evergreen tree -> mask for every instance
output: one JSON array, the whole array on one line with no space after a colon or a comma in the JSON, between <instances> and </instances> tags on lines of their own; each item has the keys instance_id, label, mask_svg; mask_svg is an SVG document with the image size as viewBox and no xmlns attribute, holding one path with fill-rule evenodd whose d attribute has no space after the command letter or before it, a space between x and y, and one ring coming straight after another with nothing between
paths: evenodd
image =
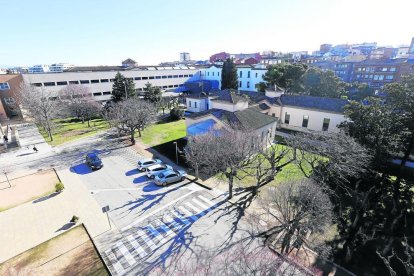
<instances>
[{"instance_id":1,"label":"evergreen tree","mask_svg":"<svg viewBox=\"0 0 414 276\"><path fill-rule=\"evenodd\" d=\"M126 98L134 97L136 93L135 90L135 85L132 78L125 78L122 74L118 72L115 76L115 78L112 89L112 99L114 102L118 102Z\"/></svg>"},{"instance_id":2,"label":"evergreen tree","mask_svg":"<svg viewBox=\"0 0 414 276\"><path fill-rule=\"evenodd\" d=\"M162 98L162 92L160 88L152 86L152 84L148 82L149 83L146 83L144 90L144 100L146 100L152 103L156 104L160 102Z\"/></svg>"},{"instance_id":3,"label":"evergreen tree","mask_svg":"<svg viewBox=\"0 0 414 276\"><path fill-rule=\"evenodd\" d=\"M237 90L238 88L238 81L237 70L234 63L232 59L228 58L224 63L222 68L221 81L221 89L233 89Z\"/></svg>"}]
</instances>

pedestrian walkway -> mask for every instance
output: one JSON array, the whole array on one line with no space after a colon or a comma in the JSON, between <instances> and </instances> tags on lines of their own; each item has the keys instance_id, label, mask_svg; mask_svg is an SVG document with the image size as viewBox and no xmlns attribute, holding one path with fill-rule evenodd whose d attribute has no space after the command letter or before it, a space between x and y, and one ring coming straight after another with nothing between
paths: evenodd
<instances>
[{"instance_id":1,"label":"pedestrian walkway","mask_svg":"<svg viewBox=\"0 0 414 276\"><path fill-rule=\"evenodd\" d=\"M159 248L175 237L180 235L181 230L193 223L215 208L216 203L202 195L199 195L186 202L182 202L178 207L163 213L161 219L153 219L146 227L135 227L127 231L129 234L125 236L104 252L103 256L113 275L124 275L144 258L150 256L158 248Z\"/></svg>"},{"instance_id":2,"label":"pedestrian walkway","mask_svg":"<svg viewBox=\"0 0 414 276\"><path fill-rule=\"evenodd\" d=\"M40 134L38 129L36 125L33 123L28 123L24 124L16 125L15 127L17 131L17 140L21 148L32 149L35 144L40 153L41 152L47 151L51 151L52 147L48 144L46 142L42 135Z\"/></svg>"}]
</instances>

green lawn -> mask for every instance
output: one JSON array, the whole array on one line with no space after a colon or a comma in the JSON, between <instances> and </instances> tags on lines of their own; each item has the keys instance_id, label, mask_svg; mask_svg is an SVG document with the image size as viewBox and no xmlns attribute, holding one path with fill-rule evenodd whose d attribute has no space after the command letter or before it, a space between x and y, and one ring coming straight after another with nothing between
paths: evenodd
<instances>
[{"instance_id":1,"label":"green lawn","mask_svg":"<svg viewBox=\"0 0 414 276\"><path fill-rule=\"evenodd\" d=\"M176 121L162 121L155 124L145 129L142 133L142 137L139 138L145 145L153 146L161 144L181 138L186 136L186 128L185 121L184 119Z\"/></svg>"},{"instance_id":2,"label":"green lawn","mask_svg":"<svg viewBox=\"0 0 414 276\"><path fill-rule=\"evenodd\" d=\"M83 123L74 118L69 118L65 119L58 119L54 120L56 127L54 130L53 141L50 140L46 132L41 126L39 129L41 134L50 145L54 146L59 145L63 143L81 138L93 135L100 131L104 130L109 129L109 125L105 120L101 119L94 119L90 121L90 126L89 128L87 122Z\"/></svg>"},{"instance_id":3,"label":"green lawn","mask_svg":"<svg viewBox=\"0 0 414 276\"><path fill-rule=\"evenodd\" d=\"M296 163L294 161L284 167L281 171L277 173L276 178L271 182L266 185L268 186L275 186L279 184L288 180L299 180L305 177L303 173ZM256 181L253 175L249 175L252 173L244 172L239 172L238 177L242 179L234 181L241 186L246 187L255 185ZM281 165L291 159L291 154L287 154L280 163ZM282 145L275 145L275 147L279 147L280 150L283 150L289 147L288 146ZM221 180L227 180L223 175L217 174L219 175L214 176ZM311 169L310 166L305 168L306 173L309 173Z\"/></svg>"}]
</instances>

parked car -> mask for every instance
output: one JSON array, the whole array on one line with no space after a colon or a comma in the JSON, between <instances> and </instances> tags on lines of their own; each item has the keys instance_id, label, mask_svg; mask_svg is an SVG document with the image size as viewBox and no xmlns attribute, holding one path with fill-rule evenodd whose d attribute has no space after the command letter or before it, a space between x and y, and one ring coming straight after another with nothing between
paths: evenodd
<instances>
[{"instance_id":1,"label":"parked car","mask_svg":"<svg viewBox=\"0 0 414 276\"><path fill-rule=\"evenodd\" d=\"M161 186L165 186L172 183L185 180L186 172L181 170L167 170L165 171L160 173L154 178L155 184Z\"/></svg>"},{"instance_id":2,"label":"parked car","mask_svg":"<svg viewBox=\"0 0 414 276\"><path fill-rule=\"evenodd\" d=\"M99 169L103 167L103 163L102 161L97 154L93 153L89 153L87 154L86 155L86 163L92 170L97 169Z\"/></svg>"},{"instance_id":3,"label":"parked car","mask_svg":"<svg viewBox=\"0 0 414 276\"><path fill-rule=\"evenodd\" d=\"M146 159L138 161L138 170L142 171L146 171L147 168L153 165L158 164L162 164L163 162L161 160L157 159Z\"/></svg>"},{"instance_id":4,"label":"parked car","mask_svg":"<svg viewBox=\"0 0 414 276\"><path fill-rule=\"evenodd\" d=\"M171 170L173 169L170 165L162 164L155 164L157 165L153 165L147 168L147 177L153 179L154 179L156 175L167 170Z\"/></svg>"}]
</instances>

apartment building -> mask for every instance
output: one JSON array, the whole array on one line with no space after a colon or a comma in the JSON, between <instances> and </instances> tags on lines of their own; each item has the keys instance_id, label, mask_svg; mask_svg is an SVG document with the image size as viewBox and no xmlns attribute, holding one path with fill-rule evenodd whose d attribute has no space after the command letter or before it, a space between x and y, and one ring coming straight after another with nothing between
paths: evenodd
<instances>
[{"instance_id":1,"label":"apartment building","mask_svg":"<svg viewBox=\"0 0 414 276\"><path fill-rule=\"evenodd\" d=\"M55 97L60 97L59 92L68 85L73 84L88 86L94 98L98 101L106 101L110 99L114 78L117 72L121 72L125 77L133 79L137 92L142 91L146 83L150 83L155 86L172 91L179 90L185 82L194 80L199 78L197 75L199 70L194 67L171 67L151 66L131 68L127 68L119 66L96 66L92 67L73 67L61 73L35 74L22 74L25 83L44 89Z\"/></svg>"},{"instance_id":2,"label":"apartment building","mask_svg":"<svg viewBox=\"0 0 414 276\"><path fill-rule=\"evenodd\" d=\"M239 83L238 90L257 92L257 86L260 82L264 82L263 77L267 70L268 69L263 66L241 65L237 65L238 85ZM221 88L221 75L222 67L217 65L213 65L205 68L200 68L198 76L202 80L219 81L219 88Z\"/></svg>"},{"instance_id":3,"label":"apartment building","mask_svg":"<svg viewBox=\"0 0 414 276\"><path fill-rule=\"evenodd\" d=\"M22 82L22 78L21 75L13 74L6 74L4 75L0 75L0 121L6 120L12 117L19 116L20 114L18 99L19 99L18 94L20 86Z\"/></svg>"}]
</instances>

